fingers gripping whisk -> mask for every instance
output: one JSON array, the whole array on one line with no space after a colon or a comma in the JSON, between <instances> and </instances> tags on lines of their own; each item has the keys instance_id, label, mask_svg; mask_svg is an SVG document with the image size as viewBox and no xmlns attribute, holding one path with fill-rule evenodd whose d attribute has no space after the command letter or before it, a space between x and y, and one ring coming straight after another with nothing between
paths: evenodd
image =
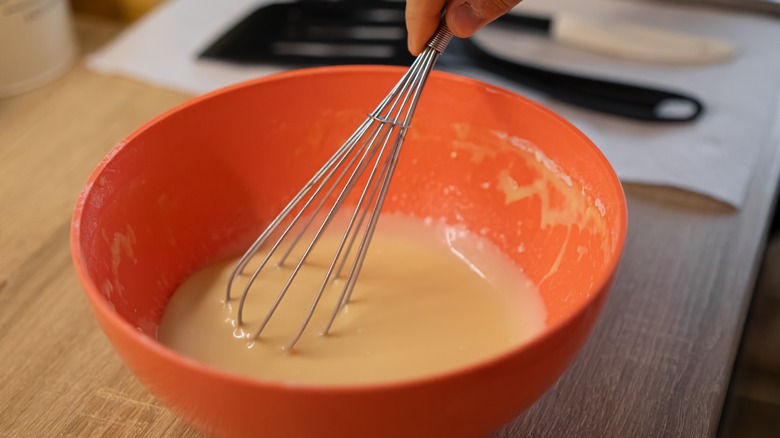
<instances>
[{"instance_id":1,"label":"fingers gripping whisk","mask_svg":"<svg viewBox=\"0 0 780 438\"><path fill-rule=\"evenodd\" d=\"M249 293L273 293L266 290L251 291L264 270L275 268L289 269L289 276L252 336L259 339L281 304L318 242L341 208L349 209L341 237L318 290L297 332L291 334L291 339L285 348L292 349L304 333L328 285L340 277L343 281L338 297L322 333L327 334L341 309L349 302L368 250L398 159L401 148L424 86L433 67L452 36L443 20L439 28L424 50L385 98L349 138L327 161L292 199L255 241L241 258L232 273L227 286L226 303L234 299L233 286L239 275L250 275L247 284L238 295L237 322L243 326L246 300ZM251 274L244 271L263 246L269 250Z\"/></svg>"}]
</instances>

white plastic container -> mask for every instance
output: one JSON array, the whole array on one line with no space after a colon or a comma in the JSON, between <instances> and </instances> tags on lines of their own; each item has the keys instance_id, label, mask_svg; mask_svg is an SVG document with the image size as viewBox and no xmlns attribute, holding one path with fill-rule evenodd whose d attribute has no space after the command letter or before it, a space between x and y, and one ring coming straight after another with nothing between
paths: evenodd
<instances>
[{"instance_id":1,"label":"white plastic container","mask_svg":"<svg viewBox=\"0 0 780 438\"><path fill-rule=\"evenodd\" d=\"M46 84L61 75L72 65L77 53L76 44L72 26L72 19L68 0L8 0L0 2L0 98L20 94Z\"/></svg>"}]
</instances>

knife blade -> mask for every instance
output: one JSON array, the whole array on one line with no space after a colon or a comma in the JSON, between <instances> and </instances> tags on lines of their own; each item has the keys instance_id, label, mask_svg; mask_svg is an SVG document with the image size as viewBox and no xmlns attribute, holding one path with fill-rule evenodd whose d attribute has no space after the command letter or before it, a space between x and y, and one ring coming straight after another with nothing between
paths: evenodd
<instances>
[{"instance_id":1,"label":"knife blade","mask_svg":"<svg viewBox=\"0 0 780 438\"><path fill-rule=\"evenodd\" d=\"M521 14L511 12L494 21L494 25L543 35L556 42L572 47L611 57L640 62L673 65L698 65L724 62L733 57L735 50L734 46L728 42L720 39L696 35L620 20L597 19L569 13L556 13L551 15L533 14Z\"/></svg>"}]
</instances>

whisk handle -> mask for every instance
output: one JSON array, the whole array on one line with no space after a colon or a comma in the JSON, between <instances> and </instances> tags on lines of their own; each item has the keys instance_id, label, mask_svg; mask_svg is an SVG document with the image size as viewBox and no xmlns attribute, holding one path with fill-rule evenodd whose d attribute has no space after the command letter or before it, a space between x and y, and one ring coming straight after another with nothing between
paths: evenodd
<instances>
[{"instance_id":1,"label":"whisk handle","mask_svg":"<svg viewBox=\"0 0 780 438\"><path fill-rule=\"evenodd\" d=\"M449 29L443 16L436 31L432 38L428 41L427 46L435 50L440 54L443 52L449 43L453 36L452 32Z\"/></svg>"}]
</instances>

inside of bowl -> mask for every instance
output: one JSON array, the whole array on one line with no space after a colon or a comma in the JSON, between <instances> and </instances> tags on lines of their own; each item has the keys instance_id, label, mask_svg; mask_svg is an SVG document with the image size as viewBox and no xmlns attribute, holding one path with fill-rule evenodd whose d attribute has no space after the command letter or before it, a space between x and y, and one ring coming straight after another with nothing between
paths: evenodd
<instances>
[{"instance_id":1,"label":"inside of bowl","mask_svg":"<svg viewBox=\"0 0 780 438\"><path fill-rule=\"evenodd\" d=\"M178 284L191 272L214 260L240 254L331 153L345 140L399 78L402 71L390 68L364 68L347 70L332 69L306 74L292 74L248 84L202 98L171 112L139 130L100 165L84 194L79 226L79 254L92 285L122 317L143 332L153 337L163 308ZM584 136L558 117L523 98L473 81L436 73L427 86L403 150L385 206L386 211L462 224L499 246L539 287L548 311L548 325L565 317L582 305L614 269L625 224L625 207L621 188L605 159Z\"/></svg>"}]
</instances>

